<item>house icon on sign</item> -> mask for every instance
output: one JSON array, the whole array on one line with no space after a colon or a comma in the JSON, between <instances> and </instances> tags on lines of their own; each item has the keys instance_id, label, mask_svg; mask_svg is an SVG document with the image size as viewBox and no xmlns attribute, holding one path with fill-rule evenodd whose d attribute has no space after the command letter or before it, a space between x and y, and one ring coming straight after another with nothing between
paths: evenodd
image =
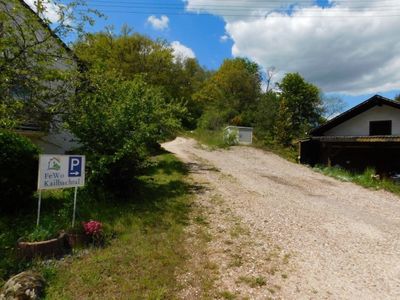
<instances>
[{"instance_id":1,"label":"house icon on sign","mask_svg":"<svg viewBox=\"0 0 400 300\"><path fill-rule=\"evenodd\" d=\"M51 157L53 158L49 159L48 164L48 170L52 170L59 171L61 168L61 164L59 159L55 157Z\"/></svg>"}]
</instances>

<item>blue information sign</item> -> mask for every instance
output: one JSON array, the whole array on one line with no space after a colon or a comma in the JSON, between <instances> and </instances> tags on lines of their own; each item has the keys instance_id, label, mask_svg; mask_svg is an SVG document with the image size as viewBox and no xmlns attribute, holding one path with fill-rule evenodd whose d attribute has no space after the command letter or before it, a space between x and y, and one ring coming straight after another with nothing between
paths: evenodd
<instances>
[{"instance_id":1,"label":"blue information sign","mask_svg":"<svg viewBox=\"0 0 400 300\"><path fill-rule=\"evenodd\" d=\"M80 156L71 156L69 157L68 172L68 176L71 177L80 177L82 173L82 157Z\"/></svg>"}]
</instances>

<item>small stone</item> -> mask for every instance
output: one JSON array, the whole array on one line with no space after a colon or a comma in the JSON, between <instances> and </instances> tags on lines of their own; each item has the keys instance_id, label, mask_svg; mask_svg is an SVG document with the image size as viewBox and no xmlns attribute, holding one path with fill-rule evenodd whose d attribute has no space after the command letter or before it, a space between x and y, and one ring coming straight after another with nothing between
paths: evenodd
<instances>
[{"instance_id":1,"label":"small stone","mask_svg":"<svg viewBox=\"0 0 400 300\"><path fill-rule=\"evenodd\" d=\"M31 271L25 271L14 276L9 279L5 284L0 295L0 300L13 300L17 299L26 300L33 300L40 299L43 294L45 286L45 281L43 277L38 273Z\"/></svg>"}]
</instances>

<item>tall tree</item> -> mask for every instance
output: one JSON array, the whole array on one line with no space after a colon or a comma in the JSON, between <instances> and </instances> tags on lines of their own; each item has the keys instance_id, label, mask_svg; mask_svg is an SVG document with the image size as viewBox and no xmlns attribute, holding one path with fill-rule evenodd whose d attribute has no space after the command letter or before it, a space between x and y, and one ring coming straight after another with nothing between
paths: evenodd
<instances>
[{"instance_id":1,"label":"tall tree","mask_svg":"<svg viewBox=\"0 0 400 300\"><path fill-rule=\"evenodd\" d=\"M271 90L262 94L253 113L254 115L254 127L255 133L258 138L271 141L273 140L275 124L278 117L278 113L280 105L280 99L278 94Z\"/></svg>"},{"instance_id":2,"label":"tall tree","mask_svg":"<svg viewBox=\"0 0 400 300\"><path fill-rule=\"evenodd\" d=\"M198 113L195 105L191 100L192 95L201 85L208 75L208 72L203 69L198 63L196 59L186 59L180 60L175 58L173 54L173 50L167 42L162 40L153 40L140 34L132 32L133 31L124 25L120 34L114 34L111 29L104 32L86 35L79 41L75 44L74 49L81 60L85 62L90 68L96 68L100 67L104 70L110 72L118 72L124 80L131 80L139 75L149 84L160 87L164 90L164 95L168 98L181 103L186 103L189 113L184 123L188 126L192 119L196 117Z\"/></svg>"},{"instance_id":3,"label":"tall tree","mask_svg":"<svg viewBox=\"0 0 400 300\"><path fill-rule=\"evenodd\" d=\"M250 113L254 108L261 94L261 76L259 68L257 64L243 58L226 59L219 69L211 78L207 80L202 89L194 95L194 99L200 103L205 111L204 119L213 116L221 118L224 123L233 123L237 125L245 125L252 122L252 114ZM213 122L212 118L208 121Z\"/></svg>"},{"instance_id":4,"label":"tall tree","mask_svg":"<svg viewBox=\"0 0 400 300\"><path fill-rule=\"evenodd\" d=\"M274 137L276 141L280 144L284 146L290 146L294 137L295 137L295 133L293 129L293 113L290 109L286 99L282 98L279 104L279 108L278 109L274 128L275 132L275 136Z\"/></svg>"},{"instance_id":5,"label":"tall tree","mask_svg":"<svg viewBox=\"0 0 400 300\"><path fill-rule=\"evenodd\" d=\"M283 124L287 124L287 118L290 117L290 136L297 138L305 135L310 128L314 127L320 123L323 111L323 107L319 89L314 85L305 81L298 73L287 73L278 86L281 91L281 100L283 104L280 107L278 127L280 126L279 122Z\"/></svg>"}]
</instances>

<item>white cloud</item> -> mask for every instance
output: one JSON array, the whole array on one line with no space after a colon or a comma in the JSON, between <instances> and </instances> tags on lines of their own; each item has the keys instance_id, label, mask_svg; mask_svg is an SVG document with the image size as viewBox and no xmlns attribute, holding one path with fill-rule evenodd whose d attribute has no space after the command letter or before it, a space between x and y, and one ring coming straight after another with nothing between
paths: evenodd
<instances>
[{"instance_id":1,"label":"white cloud","mask_svg":"<svg viewBox=\"0 0 400 300\"><path fill-rule=\"evenodd\" d=\"M222 1L208 0L183 0L186 4L186 9L193 12L209 12L209 13L222 16L225 20L230 21L249 19L259 16L260 17L265 17L265 15L272 11L287 8L296 2L300 2L304 5L311 5L315 0L307 0L295 1L291 0L265 1L243 0L226 0Z\"/></svg>"},{"instance_id":2,"label":"white cloud","mask_svg":"<svg viewBox=\"0 0 400 300\"><path fill-rule=\"evenodd\" d=\"M151 15L147 20L147 21L154 29L159 30L164 30L168 28L169 24L169 19L167 16L163 15L159 18L155 17L157 16Z\"/></svg>"},{"instance_id":3,"label":"white cloud","mask_svg":"<svg viewBox=\"0 0 400 300\"><path fill-rule=\"evenodd\" d=\"M220 42L223 43L229 40L231 38L229 36L225 34L226 35L222 35L220 38Z\"/></svg>"},{"instance_id":4,"label":"white cloud","mask_svg":"<svg viewBox=\"0 0 400 300\"><path fill-rule=\"evenodd\" d=\"M194 58L196 57L195 54L192 49L182 44L178 41L174 41L171 43L171 47L173 50L173 54L176 60L184 60L190 58Z\"/></svg>"},{"instance_id":5,"label":"white cloud","mask_svg":"<svg viewBox=\"0 0 400 300\"><path fill-rule=\"evenodd\" d=\"M333 2L331 7L323 8L313 5L314 1L302 1L302 6L295 7L290 14L279 9L287 7L295 1L254 2L254 0L224 0L225 10L210 0L187 0L187 9L191 11L205 11L223 17L226 23L225 30L233 41L232 52L233 56L246 56L263 66L274 65L281 76L287 72L299 72L308 80L316 84L326 92L341 92L351 94L358 94L382 92L400 88L400 43L398 31L400 27L400 18L383 16L398 14L400 7L390 0L373 0L365 1L337 0Z\"/></svg>"}]
</instances>

